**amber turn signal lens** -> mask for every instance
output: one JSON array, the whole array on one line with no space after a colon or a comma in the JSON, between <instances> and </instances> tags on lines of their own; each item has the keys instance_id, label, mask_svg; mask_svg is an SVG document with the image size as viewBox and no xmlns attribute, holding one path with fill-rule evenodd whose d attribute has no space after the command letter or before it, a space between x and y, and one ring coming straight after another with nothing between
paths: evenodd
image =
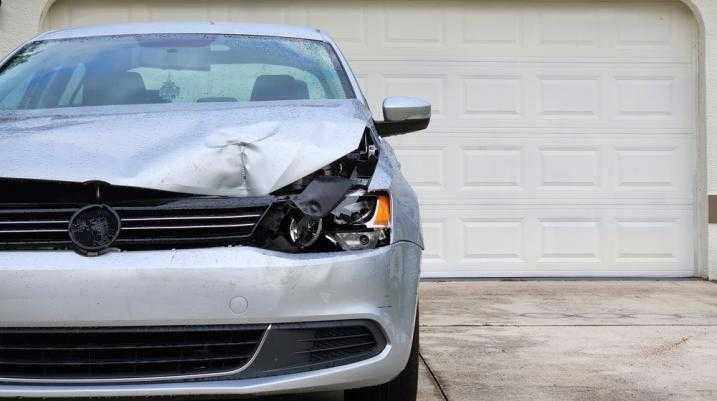
<instances>
[{"instance_id":1,"label":"amber turn signal lens","mask_svg":"<svg viewBox=\"0 0 717 401\"><path fill-rule=\"evenodd\" d=\"M377 199L375 215L373 221L373 225L379 227L387 227L390 225L391 217L391 212L390 208L391 204L389 195L385 193L380 193L382 194L378 194Z\"/></svg>"}]
</instances>

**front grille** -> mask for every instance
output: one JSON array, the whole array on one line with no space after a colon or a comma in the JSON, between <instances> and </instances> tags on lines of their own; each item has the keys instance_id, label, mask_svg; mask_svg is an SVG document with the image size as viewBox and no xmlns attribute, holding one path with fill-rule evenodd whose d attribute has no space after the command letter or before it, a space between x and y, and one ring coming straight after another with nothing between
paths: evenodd
<instances>
[{"instance_id":1,"label":"front grille","mask_svg":"<svg viewBox=\"0 0 717 401\"><path fill-rule=\"evenodd\" d=\"M238 244L250 237L273 200L269 198L209 198L191 198L146 205L110 205L121 218L121 231L112 246L122 249L197 246L213 244ZM72 244L68 232L69 221L75 212L86 205L63 206L54 207L10 208L0 207L0 249L14 249L71 248Z\"/></svg>"},{"instance_id":2,"label":"front grille","mask_svg":"<svg viewBox=\"0 0 717 401\"><path fill-rule=\"evenodd\" d=\"M254 355L266 330L266 326L184 326L178 327L78 328L12 328L0 329L0 378L9 379L67 380L131 378L146 379L164 377L211 374L235 371L246 365Z\"/></svg>"}]
</instances>

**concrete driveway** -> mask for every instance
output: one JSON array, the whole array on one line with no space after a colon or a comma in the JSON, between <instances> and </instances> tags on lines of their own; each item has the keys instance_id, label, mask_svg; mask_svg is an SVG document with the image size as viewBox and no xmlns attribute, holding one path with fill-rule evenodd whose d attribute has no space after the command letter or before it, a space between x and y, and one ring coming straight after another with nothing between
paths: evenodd
<instances>
[{"instance_id":1,"label":"concrete driveway","mask_svg":"<svg viewBox=\"0 0 717 401\"><path fill-rule=\"evenodd\" d=\"M717 400L717 284L700 281L508 281L424 282L421 287L421 350L423 361L419 400L424 401L523 401L609 401ZM261 401L340 401L340 393L263 399Z\"/></svg>"},{"instance_id":2,"label":"concrete driveway","mask_svg":"<svg viewBox=\"0 0 717 401\"><path fill-rule=\"evenodd\" d=\"M502 400L551 400L621 401L630 400L658 401L665 400L717 400L717 284L699 281L534 281L512 282L480 281L476 282L430 282L422 284L422 355L437 379L446 398L451 401Z\"/></svg>"}]
</instances>

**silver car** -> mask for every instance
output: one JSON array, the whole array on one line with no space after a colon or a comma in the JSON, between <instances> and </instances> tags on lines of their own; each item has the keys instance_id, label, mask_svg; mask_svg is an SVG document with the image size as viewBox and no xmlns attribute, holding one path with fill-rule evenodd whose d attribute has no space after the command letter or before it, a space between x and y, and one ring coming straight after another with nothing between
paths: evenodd
<instances>
[{"instance_id":1,"label":"silver car","mask_svg":"<svg viewBox=\"0 0 717 401\"><path fill-rule=\"evenodd\" d=\"M401 174L399 164L384 137L427 128L431 105L417 98L389 97L383 103L383 121L375 121L354 75L333 41L319 30L283 26L206 23L108 25L49 32L32 39L2 62L0 73L0 397L88 397L202 395L235 396L346 390L346 400L414 401L416 394L418 355L417 290L423 244L416 196Z\"/></svg>"}]
</instances>

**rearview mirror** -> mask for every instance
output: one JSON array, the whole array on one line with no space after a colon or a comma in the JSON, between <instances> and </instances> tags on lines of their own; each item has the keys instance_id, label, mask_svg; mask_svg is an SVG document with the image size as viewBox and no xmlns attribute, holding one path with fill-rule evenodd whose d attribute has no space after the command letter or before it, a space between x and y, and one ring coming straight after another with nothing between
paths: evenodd
<instances>
[{"instance_id":1,"label":"rearview mirror","mask_svg":"<svg viewBox=\"0 0 717 401\"><path fill-rule=\"evenodd\" d=\"M423 99L410 97L387 97L383 103L383 107L384 121L376 121L375 124L379 134L383 137L396 135L423 130L428 127L431 116L431 104Z\"/></svg>"}]
</instances>

